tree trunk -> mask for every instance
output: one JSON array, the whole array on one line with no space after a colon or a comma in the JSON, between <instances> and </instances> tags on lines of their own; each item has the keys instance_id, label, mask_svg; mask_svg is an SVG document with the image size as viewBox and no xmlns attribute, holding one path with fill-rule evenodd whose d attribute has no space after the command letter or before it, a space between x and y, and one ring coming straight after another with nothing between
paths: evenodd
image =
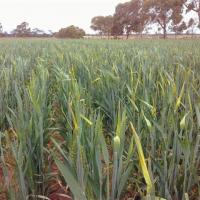
<instances>
[{"instance_id":1,"label":"tree trunk","mask_svg":"<svg viewBox=\"0 0 200 200\"><path fill-rule=\"evenodd\" d=\"M127 32L126 34L126 38L128 41L129 36L129 32Z\"/></svg>"},{"instance_id":2,"label":"tree trunk","mask_svg":"<svg viewBox=\"0 0 200 200\"><path fill-rule=\"evenodd\" d=\"M162 18L157 20L157 21L160 25L163 30L163 39L166 39L167 35L167 22L166 17L164 17ZM161 23L161 21L162 21L162 22Z\"/></svg>"},{"instance_id":3,"label":"tree trunk","mask_svg":"<svg viewBox=\"0 0 200 200\"><path fill-rule=\"evenodd\" d=\"M167 35L167 26L165 18L163 21L163 38L166 39Z\"/></svg>"}]
</instances>

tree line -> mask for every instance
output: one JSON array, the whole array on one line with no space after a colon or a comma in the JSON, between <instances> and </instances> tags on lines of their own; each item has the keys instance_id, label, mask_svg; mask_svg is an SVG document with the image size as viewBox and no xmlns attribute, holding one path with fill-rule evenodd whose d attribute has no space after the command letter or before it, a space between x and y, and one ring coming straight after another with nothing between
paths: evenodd
<instances>
[{"instance_id":1,"label":"tree line","mask_svg":"<svg viewBox=\"0 0 200 200\"><path fill-rule=\"evenodd\" d=\"M101 35L114 36L124 35L128 38L131 33L136 33L140 34L150 25L156 24L163 33L163 37L166 38L168 30L176 33L181 33L191 27L195 24L195 21L192 17L187 25L183 20L184 16L184 8L186 12L193 11L197 13L198 19L198 26L200 29L200 0L132 0L125 3L121 3L116 6L114 15L104 16L98 16L94 17L91 21L91 28L96 31Z\"/></svg>"},{"instance_id":2,"label":"tree line","mask_svg":"<svg viewBox=\"0 0 200 200\"><path fill-rule=\"evenodd\" d=\"M154 23L163 32L163 36L165 39L169 30L175 33L181 33L189 28L194 26L196 22L192 17L187 25L183 19L184 17L184 8L186 13L192 11L196 13L198 17L198 22L197 27L200 28L200 0L132 0L127 2L118 4L115 9L115 13L113 15L103 16L96 16L92 18L91 23L91 28L95 31L100 35L109 37L113 36L116 38L121 35L126 35L127 40L130 34L135 33L140 34L144 32L145 29L148 34L148 26L151 27ZM37 28L33 29L30 28L28 22L22 22L10 33L3 32L3 28L0 22L0 36L3 37L9 36L14 37L47 37L70 38L83 38L85 35L85 31L77 26L72 25L66 28L62 28L57 32L55 33L51 31L47 33Z\"/></svg>"},{"instance_id":3,"label":"tree line","mask_svg":"<svg viewBox=\"0 0 200 200\"><path fill-rule=\"evenodd\" d=\"M82 29L76 26L72 25L68 27L64 28L62 28L57 32L52 32L50 29L47 33L40 29L36 28L32 29L29 27L29 23L25 22L20 23L22 24L17 25L17 26L14 30L9 33L3 31L3 27L1 23L0 24L0 37L49 37L68 38L83 38L84 34L85 36L85 31Z\"/></svg>"},{"instance_id":4,"label":"tree line","mask_svg":"<svg viewBox=\"0 0 200 200\"><path fill-rule=\"evenodd\" d=\"M0 24L0 36L3 37L49 37L53 36L54 33L50 30L49 31L48 33L47 33L40 29L36 28L32 29L29 27L29 23L25 22L22 22L22 23L16 26L16 28L9 33L3 31L3 27L1 23Z\"/></svg>"}]
</instances>

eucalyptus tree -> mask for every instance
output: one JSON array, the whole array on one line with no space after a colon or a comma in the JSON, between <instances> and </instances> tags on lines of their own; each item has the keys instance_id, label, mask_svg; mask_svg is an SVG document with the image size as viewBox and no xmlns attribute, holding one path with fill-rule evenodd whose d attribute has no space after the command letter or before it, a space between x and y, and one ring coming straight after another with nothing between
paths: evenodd
<instances>
[{"instance_id":1,"label":"eucalyptus tree","mask_svg":"<svg viewBox=\"0 0 200 200\"><path fill-rule=\"evenodd\" d=\"M187 8L188 11L195 11L193 12L197 13L199 22L198 21L198 26L200 29L200 0L188 0L190 1L185 0L185 4L184 4Z\"/></svg>"},{"instance_id":2,"label":"eucalyptus tree","mask_svg":"<svg viewBox=\"0 0 200 200\"><path fill-rule=\"evenodd\" d=\"M119 33L122 32L126 34L127 39L132 32L137 33L141 33L144 29L145 23L147 18L143 8L143 0L133 0L128 2L119 4L116 7L114 17L114 23L115 31L116 29ZM117 28L118 26L118 30Z\"/></svg>"},{"instance_id":3,"label":"eucalyptus tree","mask_svg":"<svg viewBox=\"0 0 200 200\"><path fill-rule=\"evenodd\" d=\"M108 37L109 38L112 32L113 26L113 16L111 15L107 16L97 16L92 18L91 23L91 29L93 29L93 30L98 32L101 35L107 35Z\"/></svg>"},{"instance_id":4,"label":"eucalyptus tree","mask_svg":"<svg viewBox=\"0 0 200 200\"><path fill-rule=\"evenodd\" d=\"M169 0L165 1L161 0L146 0L145 3L145 7L147 14L148 12L149 19L149 23L158 23L162 29L163 31L163 37L166 38L167 34L168 26L170 23L174 26L179 25L177 24L181 23L183 16L182 17L183 5L184 1L182 0Z\"/></svg>"}]
</instances>

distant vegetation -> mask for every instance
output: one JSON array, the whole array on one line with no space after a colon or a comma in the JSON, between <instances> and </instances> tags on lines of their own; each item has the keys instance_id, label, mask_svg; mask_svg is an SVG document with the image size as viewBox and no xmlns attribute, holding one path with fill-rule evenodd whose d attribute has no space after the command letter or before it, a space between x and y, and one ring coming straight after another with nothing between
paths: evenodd
<instances>
[{"instance_id":1,"label":"distant vegetation","mask_svg":"<svg viewBox=\"0 0 200 200\"><path fill-rule=\"evenodd\" d=\"M61 38L72 38L76 39L74 38L78 39L83 38L84 35L85 37L85 32L84 30L79 28L80 27L76 27L72 25L70 26L69 27L60 29L58 33L55 34L56 37Z\"/></svg>"},{"instance_id":2,"label":"distant vegetation","mask_svg":"<svg viewBox=\"0 0 200 200\"><path fill-rule=\"evenodd\" d=\"M0 36L3 37L51 37L55 34L53 32L49 30L49 32L47 33L42 30L41 30L37 28L32 29L29 27L29 23L27 22L22 22L22 23L16 26L16 28L9 33L5 32L3 32L3 27L1 23L0 26Z\"/></svg>"},{"instance_id":3,"label":"distant vegetation","mask_svg":"<svg viewBox=\"0 0 200 200\"><path fill-rule=\"evenodd\" d=\"M91 27L94 31L98 31L100 35L108 35L118 36L124 34L128 38L131 33L136 33L140 34L145 30L148 34L148 26L154 24L161 29L163 33L163 37L166 38L168 31L173 32L176 34L181 33L189 28L193 27L195 25L200 28L200 1L198 0L186 1L188 0L170 0L166 1L162 0L133 0L125 3L121 3L116 6L115 12L113 16L97 16L92 19L91 23ZM186 8L186 13L190 11L197 13L198 17L198 25L192 17L187 25L184 20L184 8Z\"/></svg>"},{"instance_id":4,"label":"distant vegetation","mask_svg":"<svg viewBox=\"0 0 200 200\"><path fill-rule=\"evenodd\" d=\"M198 0L142 0L132 0L124 3L118 4L115 9L115 13L113 15L103 16L96 16L92 18L91 23L91 27L98 35L103 36L107 36L109 39L111 35L116 38L119 36L125 35L128 40L130 34L140 34L149 32L153 25L156 26L158 31L163 33L163 38L167 38L166 37L168 33L180 34L184 33L193 34L196 27L200 32L200 1ZM55 36L61 38L82 38L85 34L84 30L73 25L67 28L63 28L58 31L58 33L54 33L50 31L47 34L43 31L36 28L32 30L27 22L24 22L19 25L10 33L3 32L3 28L0 24L0 36L3 37L11 36L18 37L51 37ZM192 16L187 24L184 20L184 15L191 11L196 14L198 20L195 20Z\"/></svg>"},{"instance_id":5,"label":"distant vegetation","mask_svg":"<svg viewBox=\"0 0 200 200\"><path fill-rule=\"evenodd\" d=\"M94 31L98 31L99 35L107 35L108 37L109 38L112 34L113 22L113 18L110 14L110 16L98 16L93 18L91 22L91 27Z\"/></svg>"}]
</instances>

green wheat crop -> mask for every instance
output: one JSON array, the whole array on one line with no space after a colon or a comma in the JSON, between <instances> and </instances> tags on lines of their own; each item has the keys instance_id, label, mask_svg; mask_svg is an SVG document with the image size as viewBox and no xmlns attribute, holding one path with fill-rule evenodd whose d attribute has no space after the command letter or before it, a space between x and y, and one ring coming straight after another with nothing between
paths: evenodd
<instances>
[{"instance_id":1,"label":"green wheat crop","mask_svg":"<svg viewBox=\"0 0 200 200\"><path fill-rule=\"evenodd\" d=\"M136 195L148 199L157 199L161 197L168 200L175 200L194 199L200 197L200 60L200 42L195 40L181 41L106 41L84 40L12 40L0 40L0 170L0 196L4 194L7 199L15 200L38 199L52 199L52 185L58 183L64 188L69 187L65 193L62 189L59 195L78 200L119 200L125 198L128 194L133 199Z\"/></svg>"}]
</instances>

